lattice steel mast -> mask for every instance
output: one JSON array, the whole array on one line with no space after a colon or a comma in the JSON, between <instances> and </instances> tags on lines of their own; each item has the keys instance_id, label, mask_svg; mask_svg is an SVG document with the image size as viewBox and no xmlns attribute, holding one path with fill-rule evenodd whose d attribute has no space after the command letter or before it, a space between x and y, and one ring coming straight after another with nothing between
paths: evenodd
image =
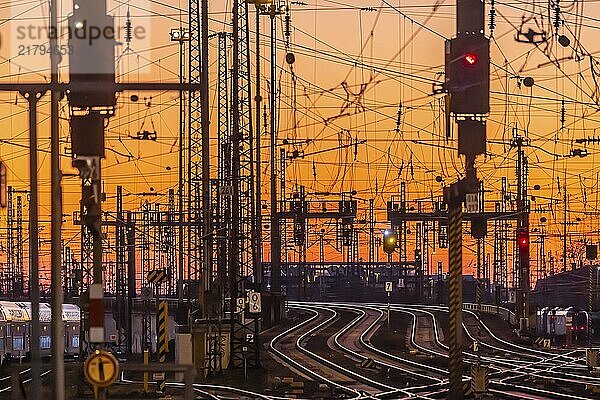
<instances>
[{"instance_id":1,"label":"lattice steel mast","mask_svg":"<svg viewBox=\"0 0 600 400\"><path fill-rule=\"evenodd\" d=\"M245 295L248 279L254 275L253 252L256 248L253 243L254 206L253 148L249 70L249 46L248 5L245 1L233 0L233 54L232 99L232 180L233 186L232 209L232 227L230 237L230 257L229 261L231 309L236 310L235 298ZM250 344L247 340L249 334L257 338L257 320L246 321L242 313L232 319L231 358L233 367L241 367L245 363L249 366L258 365L258 343L254 339Z\"/></svg>"},{"instance_id":2,"label":"lattice steel mast","mask_svg":"<svg viewBox=\"0 0 600 400\"><path fill-rule=\"evenodd\" d=\"M190 92L188 98L189 102L188 123L189 130L187 162L187 193L188 201L187 218L188 224L187 238L188 268L187 273L188 287L187 293L190 300L195 296L190 285L192 281L197 282L199 277L199 269L202 253L202 228L200 224L202 220L201 211L202 206L201 189L202 155L201 96L201 92ZM190 84L200 84L202 79L201 62L200 13L200 0L189 0L189 32L190 38L188 59L189 79Z\"/></svg>"},{"instance_id":3,"label":"lattice steel mast","mask_svg":"<svg viewBox=\"0 0 600 400\"><path fill-rule=\"evenodd\" d=\"M231 139L228 76L229 72L227 62L227 38L228 34L225 32L218 33L218 83L217 87L218 105L218 180L221 186L228 189L232 186L231 178L231 167L232 158ZM227 240L231 227L231 195L219 195L219 212L218 237L217 278L223 294L227 291L228 284L227 277L228 249ZM223 295L223 299L228 296Z\"/></svg>"}]
</instances>

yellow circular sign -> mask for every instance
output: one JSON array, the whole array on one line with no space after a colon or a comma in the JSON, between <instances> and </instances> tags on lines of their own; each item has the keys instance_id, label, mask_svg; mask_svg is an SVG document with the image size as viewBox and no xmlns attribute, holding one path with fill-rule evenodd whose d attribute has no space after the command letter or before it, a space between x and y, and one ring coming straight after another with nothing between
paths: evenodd
<instances>
[{"instance_id":1,"label":"yellow circular sign","mask_svg":"<svg viewBox=\"0 0 600 400\"><path fill-rule=\"evenodd\" d=\"M87 380L91 385L98 387L106 387L111 385L117 380L118 374L118 362L112 353L102 350L96 350L91 354L89 355L84 364L84 373Z\"/></svg>"}]
</instances>

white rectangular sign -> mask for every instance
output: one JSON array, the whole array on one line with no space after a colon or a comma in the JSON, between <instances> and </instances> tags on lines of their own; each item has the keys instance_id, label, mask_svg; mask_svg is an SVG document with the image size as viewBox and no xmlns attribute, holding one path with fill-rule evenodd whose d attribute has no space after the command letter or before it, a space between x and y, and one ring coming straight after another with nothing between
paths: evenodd
<instances>
[{"instance_id":1,"label":"white rectangular sign","mask_svg":"<svg viewBox=\"0 0 600 400\"><path fill-rule=\"evenodd\" d=\"M245 299L242 297L236 299L237 311L237 312L241 312L244 311L245 305Z\"/></svg>"},{"instance_id":2,"label":"white rectangular sign","mask_svg":"<svg viewBox=\"0 0 600 400\"><path fill-rule=\"evenodd\" d=\"M232 196L233 194L233 187L230 185L222 185L224 186L219 186L218 191L220 196Z\"/></svg>"},{"instance_id":3,"label":"white rectangular sign","mask_svg":"<svg viewBox=\"0 0 600 400\"><path fill-rule=\"evenodd\" d=\"M475 213L479 211L479 207L478 194L476 193L467 193L466 196L466 209L468 213Z\"/></svg>"},{"instance_id":4,"label":"white rectangular sign","mask_svg":"<svg viewBox=\"0 0 600 400\"><path fill-rule=\"evenodd\" d=\"M249 292L248 296L249 300L249 312L252 313L261 313L261 294L257 292Z\"/></svg>"}]
</instances>

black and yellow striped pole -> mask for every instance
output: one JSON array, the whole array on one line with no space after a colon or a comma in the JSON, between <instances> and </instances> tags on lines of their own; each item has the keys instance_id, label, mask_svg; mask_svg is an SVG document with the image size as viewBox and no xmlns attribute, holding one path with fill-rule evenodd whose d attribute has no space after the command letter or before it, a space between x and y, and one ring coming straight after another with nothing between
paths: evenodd
<instances>
[{"instance_id":1,"label":"black and yellow striped pole","mask_svg":"<svg viewBox=\"0 0 600 400\"><path fill-rule=\"evenodd\" d=\"M470 387L469 381L463 382L462 378L464 370L462 360L463 343L462 320L462 222L462 207L468 193L478 193L480 184L474 167L475 155L467 153L465 163L466 177L444 189L444 200L448 207L448 247L449 259L448 278L449 330L448 334L449 354L448 366L449 376L449 399L454 400L463 399L465 393Z\"/></svg>"},{"instance_id":2,"label":"black and yellow striped pole","mask_svg":"<svg viewBox=\"0 0 600 400\"><path fill-rule=\"evenodd\" d=\"M462 361L463 340L462 333L462 202L459 195L458 198L451 199L448 203L449 209L448 230L449 246L449 289L448 293L449 297L449 359L448 363L449 379L450 399L454 400L463 398L464 390L462 383L463 368Z\"/></svg>"},{"instance_id":3,"label":"black and yellow striped pole","mask_svg":"<svg viewBox=\"0 0 600 400\"><path fill-rule=\"evenodd\" d=\"M588 346L592 347L591 346L591 335L592 331L591 316L592 311L593 313L594 299L593 276L593 272L597 269L590 263L588 266L588 303L587 326L587 338ZM597 257L597 245L590 245L586 247L586 259L591 260L595 260Z\"/></svg>"},{"instance_id":4,"label":"black and yellow striped pole","mask_svg":"<svg viewBox=\"0 0 600 400\"><path fill-rule=\"evenodd\" d=\"M465 391L462 379L463 374L462 355L463 346L462 327L462 203L467 199L467 209L477 211L482 205L473 200L473 195L467 198L467 194L477 194L480 190L481 184L476 175L475 162L476 156L486 152L486 116L490 110L489 92L490 84L490 65L489 40L484 34L485 2L478 0L456 0L456 37L446 41L445 64L445 81L443 88L450 96L449 110L454 115L458 130L457 135L458 153L465 156L465 176L457 182L444 189L444 200L448 207L449 287L449 333L448 337L449 351L449 400L463 399ZM448 130L452 124L447 124Z\"/></svg>"},{"instance_id":5,"label":"black and yellow striped pole","mask_svg":"<svg viewBox=\"0 0 600 400\"><path fill-rule=\"evenodd\" d=\"M168 304L166 300L161 300L158 306L157 323L158 363L164 363L168 352ZM158 391L164 394L166 382L166 376L163 372L161 376L162 379L157 379Z\"/></svg>"}]
</instances>

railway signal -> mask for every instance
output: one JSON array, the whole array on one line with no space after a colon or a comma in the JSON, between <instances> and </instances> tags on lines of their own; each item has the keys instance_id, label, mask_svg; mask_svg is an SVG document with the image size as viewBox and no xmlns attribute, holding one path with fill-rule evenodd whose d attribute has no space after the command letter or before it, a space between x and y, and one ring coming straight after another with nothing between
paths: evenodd
<instances>
[{"instance_id":1,"label":"railway signal","mask_svg":"<svg viewBox=\"0 0 600 400\"><path fill-rule=\"evenodd\" d=\"M517 234L517 242L520 249L524 249L524 250L528 249L529 245L529 234L527 230L520 230Z\"/></svg>"},{"instance_id":2,"label":"railway signal","mask_svg":"<svg viewBox=\"0 0 600 400\"><path fill-rule=\"evenodd\" d=\"M586 245L586 259L589 260L593 260L597 259L598 253L598 245ZM0 189L1 191L1 187Z\"/></svg>"},{"instance_id":3,"label":"railway signal","mask_svg":"<svg viewBox=\"0 0 600 400\"><path fill-rule=\"evenodd\" d=\"M529 264L530 244L529 233L527 229L520 229L517 233L517 242L519 253L519 259L521 267L527 266Z\"/></svg>"},{"instance_id":4,"label":"railway signal","mask_svg":"<svg viewBox=\"0 0 600 400\"><path fill-rule=\"evenodd\" d=\"M107 15L106 1L81 1L74 7L72 15L68 17L69 30L74 34L69 36L68 42L70 51L69 64L70 81L73 89L68 94L70 106L84 109L92 107L103 108L116 106L116 99L114 87L115 79L115 59L114 55L115 43L115 35L114 20L112 16ZM81 132L85 137L93 132Z\"/></svg>"},{"instance_id":5,"label":"railway signal","mask_svg":"<svg viewBox=\"0 0 600 400\"><path fill-rule=\"evenodd\" d=\"M0 208L6 208L7 206L7 175L6 166L4 162L0 161Z\"/></svg>"},{"instance_id":6,"label":"railway signal","mask_svg":"<svg viewBox=\"0 0 600 400\"><path fill-rule=\"evenodd\" d=\"M419 269L422 267L422 255L421 250L417 249L414 251L415 267Z\"/></svg>"},{"instance_id":7,"label":"railway signal","mask_svg":"<svg viewBox=\"0 0 600 400\"><path fill-rule=\"evenodd\" d=\"M388 254L392 254L398 246L398 238L397 233L392 230L385 230L383 233L383 248L384 252Z\"/></svg>"},{"instance_id":8,"label":"railway signal","mask_svg":"<svg viewBox=\"0 0 600 400\"><path fill-rule=\"evenodd\" d=\"M471 35L462 35L447 42L446 59L446 87L451 96L450 111L455 114L487 114L490 110L489 98L490 70L489 40L482 33Z\"/></svg>"},{"instance_id":9,"label":"railway signal","mask_svg":"<svg viewBox=\"0 0 600 400\"><path fill-rule=\"evenodd\" d=\"M516 238L519 251L519 258L521 266L525 266L529 264L530 243L529 232L527 228L522 228L517 231L517 236Z\"/></svg>"},{"instance_id":10,"label":"railway signal","mask_svg":"<svg viewBox=\"0 0 600 400\"><path fill-rule=\"evenodd\" d=\"M449 353L448 369L449 373L449 399L463 399L465 391L463 383L462 349L463 345L462 328L462 224L463 220L462 207L467 194L477 193L481 184L477 177L475 162L477 156L486 152L486 130L485 117L490 112L489 95L489 71L490 67L489 40L484 34L484 2L480 0L456 0L456 37L446 41L445 52L445 80L442 91L447 92L449 100L447 110L454 115L458 126L458 153L465 156L465 177L444 189L444 201L448 208L448 242L449 273L448 283L449 313L449 333L448 337Z\"/></svg>"},{"instance_id":11,"label":"railway signal","mask_svg":"<svg viewBox=\"0 0 600 400\"><path fill-rule=\"evenodd\" d=\"M458 153L472 157L486 152L486 128L485 117L490 111L489 93L490 89L490 43L483 30L484 12L484 6L481 0L458 0L457 5L457 36L446 41L445 52L445 80L442 91L447 92L449 101L447 105L448 111L455 116L458 127Z\"/></svg>"},{"instance_id":12,"label":"railway signal","mask_svg":"<svg viewBox=\"0 0 600 400\"><path fill-rule=\"evenodd\" d=\"M530 244L529 231L526 225L517 230L516 238L518 251L519 269L519 276L523 281L517 289L516 294L516 305L520 322L521 330L528 328L528 293L529 289L530 251Z\"/></svg>"}]
</instances>

